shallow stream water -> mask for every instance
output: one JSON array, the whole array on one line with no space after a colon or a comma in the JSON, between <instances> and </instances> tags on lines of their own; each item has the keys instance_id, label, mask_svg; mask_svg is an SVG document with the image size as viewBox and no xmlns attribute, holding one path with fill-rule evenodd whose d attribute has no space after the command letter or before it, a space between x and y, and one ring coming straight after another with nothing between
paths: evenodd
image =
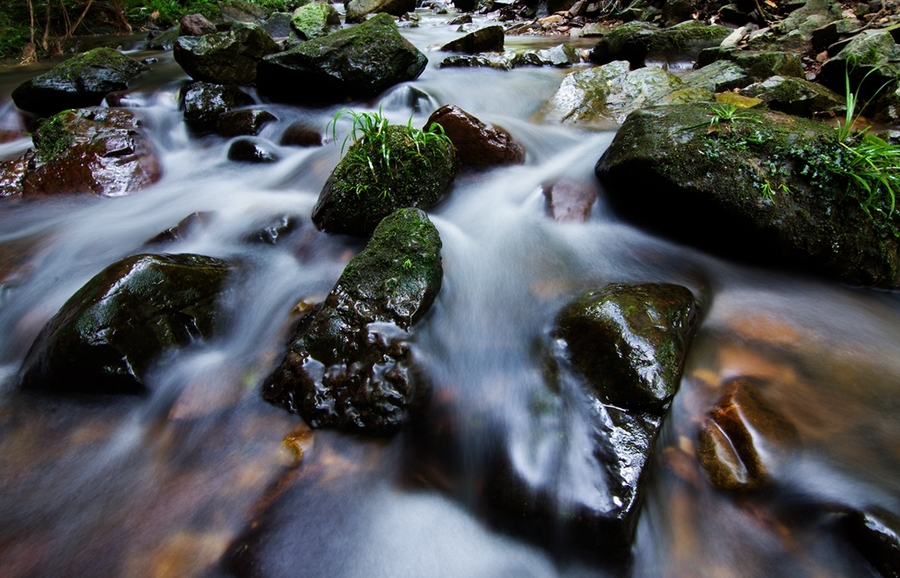
<instances>
[{"instance_id":1,"label":"shallow stream water","mask_svg":"<svg viewBox=\"0 0 900 578\"><path fill-rule=\"evenodd\" d=\"M848 510L900 512L900 294L821 281L788 271L742 266L652 235L615 217L601 196L586 223L557 223L546 215L541 185L562 176L594 183L593 166L615 134L540 123L535 116L569 70L524 68L508 71L439 68L438 46L458 36L445 18L424 13L419 27L402 32L431 59L423 76L372 101L347 104L356 111L381 109L393 122L421 126L436 107L450 103L506 129L528 149L526 165L460 176L446 200L428 212L443 240L444 283L435 305L416 330L414 352L434 386L429 419L443 426L440 442L421 443L417 428L383 441L306 428L300 419L262 401L259 384L281 359L300 302L314 303L326 295L362 241L316 231L309 217L349 126L339 121L335 143L327 126L339 107L313 109L262 103L278 118L260 133L282 160L257 166L227 160L227 138L190 138L177 107L178 91L187 78L168 53L132 52L133 57L159 59L127 98L141 114L163 161L164 179L146 190L121 198L56 198L38 202L0 204L0 262L4 275L0 298L0 576L12 577L214 577L237 576L500 578L609 576L662 577L826 577L879 575L835 527L834 515ZM552 540L542 543L496 529L485 513L482 473L500 447L532 483L563 499L591 482L583 407L544 385L541 350L559 308L581 292L613 282L669 282L685 285L704 299L703 320L688 357L681 388L659 439L630 564L613 569ZM229 327L214 339L171 353L143 397L54 398L18 392L17 375L23 357L42 326L81 285L113 261L141 252L200 253L243 264L229 288ZM798 428L800 443L772 474L774 484L764 493L744 495L714 489L697 460L698 425L716 401L721 384L739 375L756 379L763 396ZM8 93L38 68L0 70L0 129L21 126ZM322 148L276 146L285 127L299 119L330 136ZM195 211L209 214L204 225L176 244L148 244L148 240ZM271 244L251 241L256 230L293 215L300 225ZM0 145L0 158L14 157L31 145L28 137ZM508 48L545 47L554 41L509 37ZM562 400L554 413L535 410L548 395Z\"/></svg>"}]
</instances>

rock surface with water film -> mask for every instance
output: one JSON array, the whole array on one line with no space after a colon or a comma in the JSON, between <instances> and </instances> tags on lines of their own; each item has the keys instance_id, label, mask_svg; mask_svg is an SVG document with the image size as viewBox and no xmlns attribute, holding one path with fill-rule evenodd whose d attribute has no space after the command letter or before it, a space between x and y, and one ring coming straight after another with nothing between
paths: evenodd
<instances>
[{"instance_id":1,"label":"rock surface with water film","mask_svg":"<svg viewBox=\"0 0 900 578\"><path fill-rule=\"evenodd\" d=\"M126 109L89 108L64 111L43 122L33 135L35 149L27 151L19 160L0 164L0 196L20 195L29 198L78 193L114 197L130 194L157 182L162 176L161 162L150 141L141 127L141 121L135 113Z\"/></svg>"},{"instance_id":2,"label":"rock surface with water film","mask_svg":"<svg viewBox=\"0 0 900 578\"><path fill-rule=\"evenodd\" d=\"M182 90L180 99L185 121L191 131L198 135L214 131L218 126L221 117L236 108L254 104L253 97L234 86L198 81L185 86Z\"/></svg>"},{"instance_id":3,"label":"rock surface with water film","mask_svg":"<svg viewBox=\"0 0 900 578\"><path fill-rule=\"evenodd\" d=\"M146 378L166 351L210 336L221 314L216 305L223 292L230 266L225 261L199 255L153 255L143 254L126 258L108 267L94 277L73 295L47 324L35 340L22 366L22 388L29 390L42 390L60 393L140 393L147 388Z\"/></svg>"},{"instance_id":4,"label":"rock surface with water film","mask_svg":"<svg viewBox=\"0 0 900 578\"><path fill-rule=\"evenodd\" d=\"M103 47L74 56L45 73L35 77L19 85L12 93L12 98L18 108L26 111L48 116L67 109L88 107L99 105L108 93L126 89L129 82L148 70L148 66L120 53L115 49Z\"/></svg>"},{"instance_id":5,"label":"rock surface with water film","mask_svg":"<svg viewBox=\"0 0 900 578\"><path fill-rule=\"evenodd\" d=\"M484 167L520 164L524 163L526 153L524 147L518 142L503 128L486 124L455 105L444 105L431 114L425 124L426 130L435 123L440 125L455 147L458 158L463 167Z\"/></svg>"},{"instance_id":6,"label":"rock surface with water film","mask_svg":"<svg viewBox=\"0 0 900 578\"><path fill-rule=\"evenodd\" d=\"M503 27L499 25L493 25L480 28L462 37L447 43L440 48L441 51L450 52L457 52L469 54L475 54L483 52L502 52L504 48L505 33Z\"/></svg>"},{"instance_id":7,"label":"rock surface with water film","mask_svg":"<svg viewBox=\"0 0 900 578\"><path fill-rule=\"evenodd\" d=\"M258 63L262 58L279 51L280 47L259 24L236 22L229 31L199 36L180 36L174 45L173 54L179 65L195 80L220 84L255 85Z\"/></svg>"},{"instance_id":8,"label":"rock surface with water film","mask_svg":"<svg viewBox=\"0 0 900 578\"><path fill-rule=\"evenodd\" d=\"M281 364L264 385L263 394L268 401L299 413L314 427L332 427L374 435L390 435L414 417L415 409L423 400L427 388L417 369L410 345L413 327L431 307L442 284L441 241L436 229L421 209L400 209L382 221L364 250L350 261L325 301L313 317L302 322Z\"/></svg>"},{"instance_id":9,"label":"rock surface with water film","mask_svg":"<svg viewBox=\"0 0 900 578\"><path fill-rule=\"evenodd\" d=\"M387 125L384 142L390 154L387 158L378 140L362 138L351 145L324 185L311 217L321 231L362 236L370 234L384 217L403 207L427 207L437 202L451 186L457 171L456 154L452 143L436 138L423 142L416 141L415 134L422 132L402 125Z\"/></svg>"},{"instance_id":10,"label":"rock surface with water film","mask_svg":"<svg viewBox=\"0 0 900 578\"><path fill-rule=\"evenodd\" d=\"M747 491L762 488L769 482L773 473L798 445L799 437L797 430L777 409L765 399L756 384L747 379L738 379L726 385L718 403L710 412L699 433L698 456L711 483L722 490Z\"/></svg>"},{"instance_id":11,"label":"rock surface with water film","mask_svg":"<svg viewBox=\"0 0 900 578\"><path fill-rule=\"evenodd\" d=\"M711 26L698 22L690 21L668 28L660 29L650 23L634 22L622 25L601 38L590 53L590 60L597 64L605 64L618 60L627 60L634 69L644 66L648 55L671 55L697 53L700 49L719 45L724 38L729 35L730 30L723 26Z\"/></svg>"},{"instance_id":12,"label":"rock surface with water film","mask_svg":"<svg viewBox=\"0 0 900 578\"><path fill-rule=\"evenodd\" d=\"M418 78L427 65L427 57L401 35L392 17L386 14L379 14L364 23L337 31L326 36L305 42L287 51L274 54L262 59L257 70L257 83L261 93L279 100L302 102L340 102L348 98L369 98L377 95L393 85Z\"/></svg>"},{"instance_id":13,"label":"rock surface with water film","mask_svg":"<svg viewBox=\"0 0 900 578\"><path fill-rule=\"evenodd\" d=\"M870 216L860 203L867 199L848 194L848 181L835 160L842 154L833 126L773 112L747 110L733 120L716 123L710 107L702 105L683 105L640 110L629 117L594 169L615 209L627 218L678 239L732 257L803 269L851 283L900 288L900 245L892 232L897 213L889 219L889 199L871 209L885 214Z\"/></svg>"}]
</instances>

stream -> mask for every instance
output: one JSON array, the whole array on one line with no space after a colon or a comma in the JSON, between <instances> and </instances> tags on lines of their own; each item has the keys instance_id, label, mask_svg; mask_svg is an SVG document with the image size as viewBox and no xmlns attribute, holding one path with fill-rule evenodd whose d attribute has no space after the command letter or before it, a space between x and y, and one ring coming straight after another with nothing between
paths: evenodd
<instances>
[{"instance_id":1,"label":"stream","mask_svg":"<svg viewBox=\"0 0 900 578\"><path fill-rule=\"evenodd\" d=\"M505 72L485 69L440 69L440 45L459 36L446 17L422 11L420 25L401 32L431 60L419 79L393 88L375 101L347 103L354 111L382 111L393 123L421 126L436 108L449 103L509 131L527 150L526 164L459 176L447 198L427 212L441 235L444 281L433 308L416 329L413 348L434 389L424 423L385 440L306 428L301 419L263 401L259 386L282 358L296 318L294 307L323 300L363 240L318 232L309 218L323 185L338 161L349 120L329 126L340 107L313 108L263 103L277 118L259 134L281 158L276 164L246 164L227 160L228 138L189 136L178 107L178 91L188 78L168 52L144 52L139 41L126 51L133 57L159 59L131 90L126 101L139 112L163 161L164 178L145 190L120 198L70 197L0 204L0 573L4 578L59 577L551 578L556 577L876 577L881 575L837 528L842 511L900 512L900 295L734 263L650 234L616 217L601 196L586 223L557 223L546 214L542 185L563 176L596 184L592 168L615 135L533 120L570 70L528 67ZM703 297L703 316L687 360L681 387L659 437L630 562L614 566L576 549L548 528L539 540L494 524L483 476L498 453L508 456L531 485L547 489L563 503L592 484L584 407L544 383L541 351L558 312L573 296L612 283L680 283ZM20 365L38 332L72 294L99 271L123 257L144 252L198 253L242 264L228 289L228 328L213 339L171 353L150 380L150 394L131 397L62 397L21 393L17 382ZM765 399L795 425L800 440L765 492L748 495L713 488L697 458L697 428L717 400L720 385L737 376L756 380ZM16 129L21 121L8 95L19 83L48 66L0 69L0 129ZM277 146L286 127L301 120L328 136L321 148ZM149 240L193 213L203 213L203 224L180 241L163 245ZM297 224L272 243L260 242L255 233L289 216ZM507 49L548 48L560 40L511 36ZM14 158L32 145L29 137L0 144L0 159Z\"/></svg>"}]
</instances>

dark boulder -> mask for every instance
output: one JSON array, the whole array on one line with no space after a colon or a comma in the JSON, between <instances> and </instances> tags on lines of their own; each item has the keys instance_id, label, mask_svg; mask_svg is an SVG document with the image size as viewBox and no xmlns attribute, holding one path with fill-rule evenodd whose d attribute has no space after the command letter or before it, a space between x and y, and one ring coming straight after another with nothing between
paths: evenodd
<instances>
[{"instance_id":1,"label":"dark boulder","mask_svg":"<svg viewBox=\"0 0 900 578\"><path fill-rule=\"evenodd\" d=\"M279 100L306 102L341 102L348 98L369 98L377 95L393 85L416 78L424 71L428 58L401 36L392 17L386 14L379 14L364 23L335 32L324 37L305 42L287 51L267 56L260 61L257 73L257 83L261 93Z\"/></svg>"},{"instance_id":2,"label":"dark boulder","mask_svg":"<svg viewBox=\"0 0 900 578\"><path fill-rule=\"evenodd\" d=\"M173 26L168 29L148 35L147 50L157 50L161 51L172 50L179 36L179 30L178 26Z\"/></svg>"},{"instance_id":3,"label":"dark boulder","mask_svg":"<svg viewBox=\"0 0 900 578\"><path fill-rule=\"evenodd\" d=\"M341 20L340 15L330 2L316 1L298 8L291 17L290 26L300 40L309 40L325 36L341 28Z\"/></svg>"},{"instance_id":4,"label":"dark boulder","mask_svg":"<svg viewBox=\"0 0 900 578\"><path fill-rule=\"evenodd\" d=\"M323 187L311 217L319 229L328 232L365 236L372 232L383 218L402 207L427 207L438 201L451 185L457 172L457 163L453 144L431 132L428 141L422 138L425 131L399 125L385 126L384 149L376 139L361 139L352 144Z\"/></svg>"},{"instance_id":5,"label":"dark boulder","mask_svg":"<svg viewBox=\"0 0 900 578\"><path fill-rule=\"evenodd\" d=\"M349 23L356 23L363 22L368 15L382 13L389 14L395 16L401 16L409 12L413 12L416 7L416 0L350 0L345 2L346 8L345 20Z\"/></svg>"},{"instance_id":6,"label":"dark boulder","mask_svg":"<svg viewBox=\"0 0 900 578\"><path fill-rule=\"evenodd\" d=\"M741 112L736 119L714 122L717 114L707 105L685 105L645 109L631 114L594 168L614 209L625 217L682 241L731 257L810 271L852 283L900 288L900 244L894 234L897 212L889 218L890 204L883 199L869 213L862 207L868 195L852 187L845 160L845 151L837 141L835 129L828 125L774 112Z\"/></svg>"},{"instance_id":7,"label":"dark boulder","mask_svg":"<svg viewBox=\"0 0 900 578\"><path fill-rule=\"evenodd\" d=\"M525 149L503 128L485 124L476 118L455 105L445 105L431 114L425 126L429 128L435 124L439 125L455 146L458 158L463 167L484 167L522 164L525 160Z\"/></svg>"},{"instance_id":8,"label":"dark boulder","mask_svg":"<svg viewBox=\"0 0 900 578\"><path fill-rule=\"evenodd\" d=\"M321 146L323 143L323 135L317 130L313 128L303 121L296 121L288 126L282 134L279 144L283 146L295 146L304 147Z\"/></svg>"},{"instance_id":9,"label":"dark boulder","mask_svg":"<svg viewBox=\"0 0 900 578\"><path fill-rule=\"evenodd\" d=\"M211 335L220 315L216 303L222 293L229 267L224 261L199 255L181 254L177 255L134 255L111 265L95 276L69 299L43 329L32 346L23 364L21 385L24 389L51 391L61 393L140 393L146 389L146 379L163 353Z\"/></svg>"},{"instance_id":10,"label":"dark boulder","mask_svg":"<svg viewBox=\"0 0 900 578\"><path fill-rule=\"evenodd\" d=\"M127 84L149 68L143 64L110 48L97 48L87 52L74 56L45 73L27 81L16 88L12 93L12 98L18 108L26 111L48 116L67 109L80 108L99 105L108 93L127 89Z\"/></svg>"},{"instance_id":11,"label":"dark boulder","mask_svg":"<svg viewBox=\"0 0 900 578\"><path fill-rule=\"evenodd\" d=\"M744 88L742 95L763 100L770 109L798 116L811 117L820 115L834 117L846 109L845 98L821 85L800 78L773 76L762 82L752 84Z\"/></svg>"},{"instance_id":12,"label":"dark boulder","mask_svg":"<svg viewBox=\"0 0 900 578\"><path fill-rule=\"evenodd\" d=\"M836 525L840 533L877 572L879 576L886 578L895 578L900 572L900 519L894 514L880 508L872 508L872 511L851 511L840 514Z\"/></svg>"},{"instance_id":13,"label":"dark boulder","mask_svg":"<svg viewBox=\"0 0 900 578\"><path fill-rule=\"evenodd\" d=\"M283 361L263 387L264 399L293 411L299 411L312 427L330 426L372 435L391 435L411 419L426 394L426 386L416 366L410 344L413 327L429 309L441 287L442 275L440 251L441 243L437 230L420 209L402 209L383 219L364 250L350 261L318 312L298 329Z\"/></svg>"},{"instance_id":14,"label":"dark boulder","mask_svg":"<svg viewBox=\"0 0 900 578\"><path fill-rule=\"evenodd\" d=\"M194 82L184 87L181 96L181 106L184 112L184 119L190 129L196 134L201 134L215 130L221 116L235 108L254 104L253 97L233 86L229 86L204 82Z\"/></svg>"},{"instance_id":15,"label":"dark boulder","mask_svg":"<svg viewBox=\"0 0 900 578\"><path fill-rule=\"evenodd\" d=\"M277 162L280 158L265 141L259 139L247 138L238 138L233 141L228 149L227 158L232 161L260 164Z\"/></svg>"},{"instance_id":16,"label":"dark boulder","mask_svg":"<svg viewBox=\"0 0 900 578\"><path fill-rule=\"evenodd\" d=\"M459 52L469 54L475 54L483 52L502 52L504 48L505 34L503 26L497 25L493 25L478 29L460 38L443 45L439 50L449 52Z\"/></svg>"},{"instance_id":17,"label":"dark boulder","mask_svg":"<svg viewBox=\"0 0 900 578\"><path fill-rule=\"evenodd\" d=\"M65 111L43 121L33 135L34 149L29 151L18 161L9 164L0 179L0 189L3 195L21 194L27 199L62 194L84 193L110 197L122 196L142 189L158 181L162 175L161 163L149 139L141 128L141 121L132 111L125 109L91 108Z\"/></svg>"},{"instance_id":18,"label":"dark boulder","mask_svg":"<svg viewBox=\"0 0 900 578\"><path fill-rule=\"evenodd\" d=\"M866 30L855 37L836 55L824 63L817 78L818 82L840 94L845 94L848 75L851 90L857 90L860 99L866 101L880 95L892 92L896 89L900 75L900 48L887 30Z\"/></svg>"},{"instance_id":19,"label":"dark boulder","mask_svg":"<svg viewBox=\"0 0 900 578\"><path fill-rule=\"evenodd\" d=\"M175 59L188 74L196 80L222 84L252 85L256 83L257 66L260 60L265 56L278 52L280 47L259 24L236 22L229 31L197 37L193 36L180 36L175 44L173 52Z\"/></svg>"},{"instance_id":20,"label":"dark boulder","mask_svg":"<svg viewBox=\"0 0 900 578\"><path fill-rule=\"evenodd\" d=\"M669 28L661 29L644 22L633 22L622 25L601 38L590 53L590 60L597 64L604 64L617 60L627 60L633 69L644 66L648 56L663 55L667 57L678 55L691 56L697 54L701 49L718 45L731 31L723 26L709 26L699 22L689 21Z\"/></svg>"},{"instance_id":21,"label":"dark boulder","mask_svg":"<svg viewBox=\"0 0 900 578\"><path fill-rule=\"evenodd\" d=\"M179 31L179 36L190 36L197 37L218 32L216 26L200 13L186 15L180 20L178 29Z\"/></svg>"},{"instance_id":22,"label":"dark boulder","mask_svg":"<svg viewBox=\"0 0 900 578\"><path fill-rule=\"evenodd\" d=\"M219 115L216 125L216 130L217 134L227 137L240 136L253 136L258 135L264 125L277 120L275 116L267 110L255 109L242 109L228 111Z\"/></svg>"}]
</instances>

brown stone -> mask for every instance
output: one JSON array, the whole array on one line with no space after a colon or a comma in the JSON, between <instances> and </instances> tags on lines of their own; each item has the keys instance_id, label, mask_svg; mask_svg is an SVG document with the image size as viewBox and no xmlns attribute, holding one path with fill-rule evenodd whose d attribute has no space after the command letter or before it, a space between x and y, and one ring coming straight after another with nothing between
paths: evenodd
<instances>
[{"instance_id":1,"label":"brown stone","mask_svg":"<svg viewBox=\"0 0 900 578\"><path fill-rule=\"evenodd\" d=\"M699 457L711 483L720 489L731 490L753 490L765 486L769 481L773 470L788 451L798 443L799 436L795 427L765 399L754 383L747 379L738 379L726 385L724 393L719 402L711 411L699 434Z\"/></svg>"},{"instance_id":2,"label":"brown stone","mask_svg":"<svg viewBox=\"0 0 900 578\"><path fill-rule=\"evenodd\" d=\"M310 127L301 121L293 123L287 127L282 135L279 143L283 146L295 146L304 147L321 146L323 142L323 137L320 132Z\"/></svg>"},{"instance_id":3,"label":"brown stone","mask_svg":"<svg viewBox=\"0 0 900 578\"><path fill-rule=\"evenodd\" d=\"M426 124L427 129L434 123L439 124L457 149L458 157L464 167L483 167L522 164L525 159L525 149L503 128L485 124L455 105L446 105L433 112Z\"/></svg>"},{"instance_id":4,"label":"brown stone","mask_svg":"<svg viewBox=\"0 0 900 578\"><path fill-rule=\"evenodd\" d=\"M559 222L585 222L589 217L594 203L599 195L599 189L597 185L583 181L565 177L544 186L543 193L546 199L546 211L548 216Z\"/></svg>"},{"instance_id":5,"label":"brown stone","mask_svg":"<svg viewBox=\"0 0 900 578\"><path fill-rule=\"evenodd\" d=\"M265 110L257 109L239 109L225 112L218 117L217 124L217 133L222 136L226 137L243 136L254 136L258 135L264 125L277 119L273 114Z\"/></svg>"},{"instance_id":6,"label":"brown stone","mask_svg":"<svg viewBox=\"0 0 900 578\"><path fill-rule=\"evenodd\" d=\"M184 16L181 20L179 26L179 36L201 36L217 32L215 25L201 14L197 13Z\"/></svg>"}]
</instances>

